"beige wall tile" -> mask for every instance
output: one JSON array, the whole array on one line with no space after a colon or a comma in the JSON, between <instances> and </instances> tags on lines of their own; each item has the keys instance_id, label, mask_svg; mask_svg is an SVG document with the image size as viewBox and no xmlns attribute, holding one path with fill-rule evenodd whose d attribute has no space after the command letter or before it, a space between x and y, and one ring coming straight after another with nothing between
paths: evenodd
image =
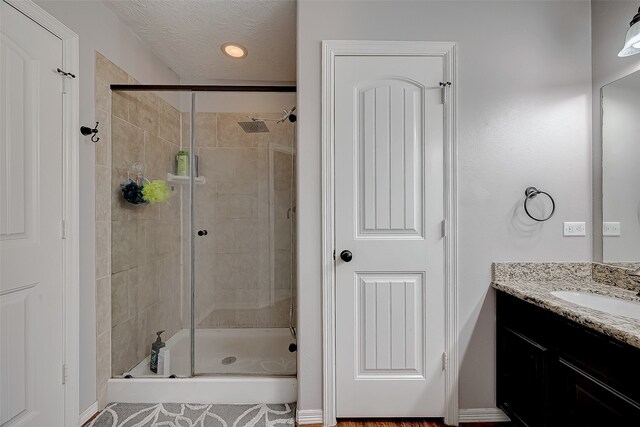
<instances>
[{"instance_id":1,"label":"beige wall tile","mask_svg":"<svg viewBox=\"0 0 640 427\"><path fill-rule=\"evenodd\" d=\"M111 169L109 166L101 165L96 165L95 173L96 175L96 192L95 196L96 204L96 220L101 221L111 221Z\"/></svg>"},{"instance_id":2,"label":"beige wall tile","mask_svg":"<svg viewBox=\"0 0 640 427\"><path fill-rule=\"evenodd\" d=\"M111 83L126 83L128 80L128 74L119 67L117 66L103 55L96 51L95 74L97 78L107 81Z\"/></svg>"},{"instance_id":3,"label":"beige wall tile","mask_svg":"<svg viewBox=\"0 0 640 427\"><path fill-rule=\"evenodd\" d=\"M180 112L161 98L158 98L158 113L159 117L158 130L158 136L165 140L176 144L180 144Z\"/></svg>"},{"instance_id":4,"label":"beige wall tile","mask_svg":"<svg viewBox=\"0 0 640 427\"><path fill-rule=\"evenodd\" d=\"M294 125L288 121L282 123L266 122L270 132L266 133L257 133L257 142L256 146L265 148L275 144L287 147L291 147L294 139ZM251 113L255 116L258 116L264 118L278 120L282 118L283 112L272 113Z\"/></svg>"},{"instance_id":5,"label":"beige wall tile","mask_svg":"<svg viewBox=\"0 0 640 427\"><path fill-rule=\"evenodd\" d=\"M191 135L190 126L190 112L181 112L181 120L180 124L181 128L181 142L180 146L184 149L188 149L190 145L190 133Z\"/></svg>"},{"instance_id":6,"label":"beige wall tile","mask_svg":"<svg viewBox=\"0 0 640 427\"><path fill-rule=\"evenodd\" d=\"M148 311L141 311L135 319L135 332L134 341L135 353L134 366L150 354L151 346L153 339L149 333L149 328L147 320L148 318Z\"/></svg>"},{"instance_id":7,"label":"beige wall tile","mask_svg":"<svg viewBox=\"0 0 640 427\"><path fill-rule=\"evenodd\" d=\"M180 293L181 289L180 274L180 255L176 254L157 261L157 266L159 281L159 301L162 303L167 303L173 312L180 312Z\"/></svg>"},{"instance_id":8,"label":"beige wall tile","mask_svg":"<svg viewBox=\"0 0 640 427\"><path fill-rule=\"evenodd\" d=\"M289 220L283 219L276 219L274 222L274 248L277 250L282 250L291 251L291 224Z\"/></svg>"},{"instance_id":9,"label":"beige wall tile","mask_svg":"<svg viewBox=\"0 0 640 427\"><path fill-rule=\"evenodd\" d=\"M239 253L237 254L218 254L215 258L215 265L214 269L216 290L225 289L254 289L258 287L258 253Z\"/></svg>"},{"instance_id":10,"label":"beige wall tile","mask_svg":"<svg viewBox=\"0 0 640 427\"><path fill-rule=\"evenodd\" d=\"M111 350L112 372L112 376L119 376L133 367L136 363L136 318L132 318L112 328L111 337Z\"/></svg>"},{"instance_id":11,"label":"beige wall tile","mask_svg":"<svg viewBox=\"0 0 640 427\"><path fill-rule=\"evenodd\" d=\"M138 316L143 311L147 309L153 305L158 303L159 295L157 264L154 263L150 264L146 264L135 268L138 273L134 276L136 280L130 284L133 286L133 306Z\"/></svg>"},{"instance_id":12,"label":"beige wall tile","mask_svg":"<svg viewBox=\"0 0 640 427\"><path fill-rule=\"evenodd\" d=\"M96 156L96 164L110 166L111 158L111 114L106 110L96 109L96 119L99 123L98 127L100 140L95 144Z\"/></svg>"},{"instance_id":13,"label":"beige wall tile","mask_svg":"<svg viewBox=\"0 0 640 427\"><path fill-rule=\"evenodd\" d=\"M143 264L147 256L144 235L145 225L143 220L126 220L124 221L112 221L111 246L112 244L111 259L111 269L113 274L139 266Z\"/></svg>"},{"instance_id":14,"label":"beige wall tile","mask_svg":"<svg viewBox=\"0 0 640 427\"><path fill-rule=\"evenodd\" d=\"M288 190L273 190L273 211L275 220L281 220L286 219L292 215L290 209L293 206L291 198L291 192Z\"/></svg>"},{"instance_id":15,"label":"beige wall tile","mask_svg":"<svg viewBox=\"0 0 640 427\"><path fill-rule=\"evenodd\" d=\"M180 221L180 186L174 184L168 183L169 189L173 188L172 192L172 196L166 201L158 205L157 204L158 213L158 217L159 221L164 222Z\"/></svg>"},{"instance_id":16,"label":"beige wall tile","mask_svg":"<svg viewBox=\"0 0 640 427\"><path fill-rule=\"evenodd\" d=\"M97 336L96 345L98 351L96 355L97 397L99 407L102 408L108 403L107 398L107 382L110 377L111 379L111 327L109 330Z\"/></svg>"},{"instance_id":17,"label":"beige wall tile","mask_svg":"<svg viewBox=\"0 0 640 427\"><path fill-rule=\"evenodd\" d=\"M135 314L130 307L131 299L129 295L129 292L131 273L134 269L133 269L117 273L111 276L111 314L112 328L122 323L130 318Z\"/></svg>"},{"instance_id":18,"label":"beige wall tile","mask_svg":"<svg viewBox=\"0 0 640 427\"><path fill-rule=\"evenodd\" d=\"M111 105L111 109L112 115L125 121L129 121L129 107L130 103L133 99L132 92L112 92Z\"/></svg>"},{"instance_id":19,"label":"beige wall tile","mask_svg":"<svg viewBox=\"0 0 640 427\"><path fill-rule=\"evenodd\" d=\"M96 332L98 336L111 330L111 276L107 276L96 280Z\"/></svg>"},{"instance_id":20,"label":"beige wall tile","mask_svg":"<svg viewBox=\"0 0 640 427\"><path fill-rule=\"evenodd\" d=\"M216 183L217 189L217 193L221 195L231 194L240 195L256 195L258 194L261 182L257 182L245 181L243 180L238 182L230 181L232 182L222 182ZM268 189L268 181L267 183L267 191Z\"/></svg>"},{"instance_id":21,"label":"beige wall tile","mask_svg":"<svg viewBox=\"0 0 640 427\"><path fill-rule=\"evenodd\" d=\"M257 196L241 194L219 194L215 200L212 207L215 218L257 218L258 200Z\"/></svg>"},{"instance_id":22,"label":"beige wall tile","mask_svg":"<svg viewBox=\"0 0 640 427\"><path fill-rule=\"evenodd\" d=\"M195 132L196 140L195 138L196 147L215 147L217 139L217 113L195 113Z\"/></svg>"},{"instance_id":23,"label":"beige wall tile","mask_svg":"<svg viewBox=\"0 0 640 427\"><path fill-rule=\"evenodd\" d=\"M149 133L145 133L144 152L144 158L145 176L149 179L159 179L166 180L167 174L174 172L175 164L176 152L173 145L167 141Z\"/></svg>"},{"instance_id":24,"label":"beige wall tile","mask_svg":"<svg viewBox=\"0 0 640 427\"><path fill-rule=\"evenodd\" d=\"M108 80L100 79L97 75L94 83L95 103L95 109L105 111L111 112L111 105L112 99L110 87L110 83Z\"/></svg>"},{"instance_id":25,"label":"beige wall tile","mask_svg":"<svg viewBox=\"0 0 640 427\"><path fill-rule=\"evenodd\" d=\"M180 236L180 226L179 222L169 222L145 221L144 233L145 239L146 255L150 261L155 261L160 258L163 258L178 251L181 243Z\"/></svg>"},{"instance_id":26,"label":"beige wall tile","mask_svg":"<svg viewBox=\"0 0 640 427\"><path fill-rule=\"evenodd\" d=\"M253 134L245 133L237 122L251 121L247 116L252 115L249 113L217 113L217 147L230 147L243 148L256 147L258 139L257 134Z\"/></svg>"},{"instance_id":27,"label":"beige wall tile","mask_svg":"<svg viewBox=\"0 0 640 427\"><path fill-rule=\"evenodd\" d=\"M112 167L116 169L130 170L133 164L137 162L144 163L144 130L118 118L112 118Z\"/></svg>"},{"instance_id":28,"label":"beige wall tile","mask_svg":"<svg viewBox=\"0 0 640 427\"><path fill-rule=\"evenodd\" d=\"M132 92L132 99L129 105L129 119L130 123L155 135L158 134L159 119L158 98L154 93L144 92Z\"/></svg>"},{"instance_id":29,"label":"beige wall tile","mask_svg":"<svg viewBox=\"0 0 640 427\"><path fill-rule=\"evenodd\" d=\"M273 171L274 189L277 191L288 191L291 189L292 175L291 176L292 168L292 155L275 150L273 151Z\"/></svg>"},{"instance_id":30,"label":"beige wall tile","mask_svg":"<svg viewBox=\"0 0 640 427\"><path fill-rule=\"evenodd\" d=\"M111 171L111 217L112 221L120 221L129 219L129 212L135 208L135 207L127 203L122 196L121 184L127 181L128 177L127 170L112 168Z\"/></svg>"},{"instance_id":31,"label":"beige wall tile","mask_svg":"<svg viewBox=\"0 0 640 427\"><path fill-rule=\"evenodd\" d=\"M96 277L101 278L111 274L110 255L111 224L109 221L108 221L96 221Z\"/></svg>"},{"instance_id":32,"label":"beige wall tile","mask_svg":"<svg viewBox=\"0 0 640 427\"><path fill-rule=\"evenodd\" d=\"M232 222L232 227L234 232L235 246L237 252L247 252L258 251L259 247L259 240L255 237L259 235L260 227L259 220L254 218L244 218L240 219L234 219Z\"/></svg>"},{"instance_id":33,"label":"beige wall tile","mask_svg":"<svg viewBox=\"0 0 640 427\"><path fill-rule=\"evenodd\" d=\"M291 251L276 250L275 255L275 264L274 268L275 280L275 287L279 289L289 289L291 282Z\"/></svg>"},{"instance_id":34,"label":"beige wall tile","mask_svg":"<svg viewBox=\"0 0 640 427\"><path fill-rule=\"evenodd\" d=\"M267 150L252 148L254 149L241 149L235 150L236 160L235 158L236 165L234 176L234 182L258 182L262 179L266 179L268 182L268 157Z\"/></svg>"},{"instance_id":35,"label":"beige wall tile","mask_svg":"<svg viewBox=\"0 0 640 427\"><path fill-rule=\"evenodd\" d=\"M220 183L233 183L236 169L237 150L226 148L201 148L198 150L199 158L199 173L206 178L209 182L217 184Z\"/></svg>"}]
</instances>

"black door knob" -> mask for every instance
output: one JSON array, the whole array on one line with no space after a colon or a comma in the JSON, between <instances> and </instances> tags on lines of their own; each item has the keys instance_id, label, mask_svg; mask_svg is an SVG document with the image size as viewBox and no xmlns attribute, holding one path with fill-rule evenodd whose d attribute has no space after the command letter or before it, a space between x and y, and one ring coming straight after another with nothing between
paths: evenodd
<instances>
[{"instance_id":1,"label":"black door knob","mask_svg":"<svg viewBox=\"0 0 640 427\"><path fill-rule=\"evenodd\" d=\"M340 253L340 257L343 261L348 262L350 262L351 261L353 257L351 252L348 250L344 250Z\"/></svg>"},{"instance_id":2,"label":"black door knob","mask_svg":"<svg viewBox=\"0 0 640 427\"><path fill-rule=\"evenodd\" d=\"M208 233L208 231L206 230L199 230L197 234L200 236L206 236Z\"/></svg>"}]
</instances>

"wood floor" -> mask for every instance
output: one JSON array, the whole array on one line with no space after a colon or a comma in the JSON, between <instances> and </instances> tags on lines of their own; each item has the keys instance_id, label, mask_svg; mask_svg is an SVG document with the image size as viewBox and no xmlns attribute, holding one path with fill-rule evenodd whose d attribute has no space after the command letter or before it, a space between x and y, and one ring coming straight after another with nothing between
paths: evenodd
<instances>
[{"instance_id":1,"label":"wood floor","mask_svg":"<svg viewBox=\"0 0 640 427\"><path fill-rule=\"evenodd\" d=\"M372 419L368 420L339 420L337 427L445 427L446 425L437 420L417 420L385 419ZM512 423L461 423L459 427L510 427ZM321 424L304 426L306 427L322 427Z\"/></svg>"}]
</instances>

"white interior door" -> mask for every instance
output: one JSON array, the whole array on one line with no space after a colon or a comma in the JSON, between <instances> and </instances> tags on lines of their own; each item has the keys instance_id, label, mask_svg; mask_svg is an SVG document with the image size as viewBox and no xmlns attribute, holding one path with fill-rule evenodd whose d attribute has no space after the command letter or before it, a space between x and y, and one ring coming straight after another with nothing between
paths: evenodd
<instances>
[{"instance_id":1,"label":"white interior door","mask_svg":"<svg viewBox=\"0 0 640 427\"><path fill-rule=\"evenodd\" d=\"M444 66L442 57L400 56L338 56L335 60L335 160L336 370L337 417L442 417L445 409L443 358L445 327L443 223L444 218L443 113L442 91L438 85L443 80ZM342 258L342 251L350 251L352 258L349 262Z\"/></svg>"},{"instance_id":2,"label":"white interior door","mask_svg":"<svg viewBox=\"0 0 640 427\"><path fill-rule=\"evenodd\" d=\"M63 48L61 40L6 3L1 1L0 136L0 426L64 426L63 345L63 243L61 231L63 212L62 78L55 70L62 66Z\"/></svg>"}]
</instances>

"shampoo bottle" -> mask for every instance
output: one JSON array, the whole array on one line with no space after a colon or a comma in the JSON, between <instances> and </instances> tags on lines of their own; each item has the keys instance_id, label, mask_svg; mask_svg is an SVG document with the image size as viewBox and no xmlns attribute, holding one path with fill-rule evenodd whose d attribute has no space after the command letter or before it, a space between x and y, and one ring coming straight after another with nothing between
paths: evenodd
<instances>
[{"instance_id":1,"label":"shampoo bottle","mask_svg":"<svg viewBox=\"0 0 640 427\"><path fill-rule=\"evenodd\" d=\"M150 369L152 373L157 373L158 369L158 361L159 353L161 348L165 347L165 343L161 340L161 335L165 330L156 332L157 336L156 341L152 343L151 353L150 358Z\"/></svg>"}]
</instances>

